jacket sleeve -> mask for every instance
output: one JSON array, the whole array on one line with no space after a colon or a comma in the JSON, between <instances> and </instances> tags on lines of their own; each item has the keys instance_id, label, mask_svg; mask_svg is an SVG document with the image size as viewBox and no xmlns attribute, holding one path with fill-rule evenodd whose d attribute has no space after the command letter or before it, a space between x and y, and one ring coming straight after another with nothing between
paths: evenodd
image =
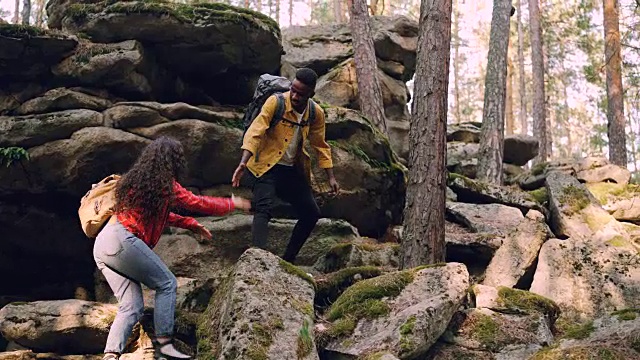
<instances>
[{"instance_id":1,"label":"jacket sleeve","mask_svg":"<svg viewBox=\"0 0 640 360\"><path fill-rule=\"evenodd\" d=\"M192 193L183 187L178 183L174 181L174 196L175 194L174 206L190 211L208 215L222 216L232 212L235 208L231 198L223 198L207 196L199 196Z\"/></svg>"},{"instance_id":2,"label":"jacket sleeve","mask_svg":"<svg viewBox=\"0 0 640 360\"><path fill-rule=\"evenodd\" d=\"M178 215L174 213L170 212L167 221L167 225L170 226L177 227L190 230L193 230L197 228L199 224L195 218Z\"/></svg>"},{"instance_id":3,"label":"jacket sleeve","mask_svg":"<svg viewBox=\"0 0 640 360\"><path fill-rule=\"evenodd\" d=\"M266 131L269 127L271 120L272 119L277 106L277 99L275 95L271 95L265 102L258 116L253 121L249 128L248 128L243 140L242 149L250 151L254 155L255 155L260 145Z\"/></svg>"},{"instance_id":4,"label":"jacket sleeve","mask_svg":"<svg viewBox=\"0 0 640 360\"><path fill-rule=\"evenodd\" d=\"M325 115L323 109L316 105L316 119L310 119L309 140L311 145L318 155L318 165L322 168L333 168L331 149L329 145L325 140Z\"/></svg>"}]
</instances>

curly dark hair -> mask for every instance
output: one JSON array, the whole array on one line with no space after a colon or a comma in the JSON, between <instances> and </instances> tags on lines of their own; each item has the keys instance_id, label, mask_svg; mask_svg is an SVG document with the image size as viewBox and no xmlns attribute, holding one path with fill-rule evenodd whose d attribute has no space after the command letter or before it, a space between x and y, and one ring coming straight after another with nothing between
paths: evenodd
<instances>
[{"instance_id":1,"label":"curly dark hair","mask_svg":"<svg viewBox=\"0 0 640 360\"><path fill-rule=\"evenodd\" d=\"M116 189L116 213L128 209L140 209L142 220L148 222L161 215L169 202L173 202L173 181L180 179L186 168L186 162L183 148L180 142L168 137L160 137L147 146L127 173L119 180Z\"/></svg>"}]
</instances>

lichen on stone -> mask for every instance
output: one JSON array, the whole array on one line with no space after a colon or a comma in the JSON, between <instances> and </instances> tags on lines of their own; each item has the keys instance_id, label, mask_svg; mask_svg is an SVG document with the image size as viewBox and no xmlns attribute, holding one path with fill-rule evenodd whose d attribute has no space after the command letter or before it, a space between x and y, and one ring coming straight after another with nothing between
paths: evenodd
<instances>
[{"instance_id":1,"label":"lichen on stone","mask_svg":"<svg viewBox=\"0 0 640 360\"><path fill-rule=\"evenodd\" d=\"M578 187L574 185L570 185L563 188L562 193L558 198L561 204L565 205L565 210L568 215L572 215L586 208L590 204L590 200L586 193L586 190Z\"/></svg>"}]
</instances>

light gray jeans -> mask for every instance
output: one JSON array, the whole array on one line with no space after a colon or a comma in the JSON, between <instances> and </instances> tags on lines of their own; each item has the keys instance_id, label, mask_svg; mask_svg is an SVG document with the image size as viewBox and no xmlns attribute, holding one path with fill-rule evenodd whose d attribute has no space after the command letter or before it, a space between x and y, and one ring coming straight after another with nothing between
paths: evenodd
<instances>
[{"instance_id":1,"label":"light gray jeans","mask_svg":"<svg viewBox=\"0 0 640 360\"><path fill-rule=\"evenodd\" d=\"M121 223L117 222L108 225L100 232L95 241L93 253L98 269L102 272L118 300L118 311L110 330L104 352L122 353L134 326L142 316L144 307L141 283L155 291L154 327L156 337L173 335L177 285L176 278L158 256L141 240L131 233Z\"/></svg>"}]
</instances>

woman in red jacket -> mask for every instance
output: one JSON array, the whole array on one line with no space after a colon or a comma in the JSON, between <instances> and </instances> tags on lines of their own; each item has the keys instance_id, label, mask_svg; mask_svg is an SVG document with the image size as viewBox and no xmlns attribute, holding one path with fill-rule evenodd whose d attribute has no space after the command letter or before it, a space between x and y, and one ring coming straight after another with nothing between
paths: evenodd
<instances>
[{"instance_id":1,"label":"woman in red jacket","mask_svg":"<svg viewBox=\"0 0 640 360\"><path fill-rule=\"evenodd\" d=\"M207 215L225 215L236 209L250 210L250 201L239 198L220 198L205 196L196 196L181 186L177 181L184 172L186 162L181 144L173 139L161 137L147 146L130 170L119 180L116 190L116 215L96 238L93 252L96 263L114 292L119 304L118 311L109 333L105 349L105 360L117 360L124 349L134 326L142 316L143 308L142 284L156 291L154 315L155 341L155 359L190 359L188 355L179 352L173 345L174 315L175 311L177 283L176 278L152 249L157 243L165 226L174 226L189 229L203 238L211 239L211 233L193 218L174 214L170 209L178 208Z\"/></svg>"}]
</instances>

